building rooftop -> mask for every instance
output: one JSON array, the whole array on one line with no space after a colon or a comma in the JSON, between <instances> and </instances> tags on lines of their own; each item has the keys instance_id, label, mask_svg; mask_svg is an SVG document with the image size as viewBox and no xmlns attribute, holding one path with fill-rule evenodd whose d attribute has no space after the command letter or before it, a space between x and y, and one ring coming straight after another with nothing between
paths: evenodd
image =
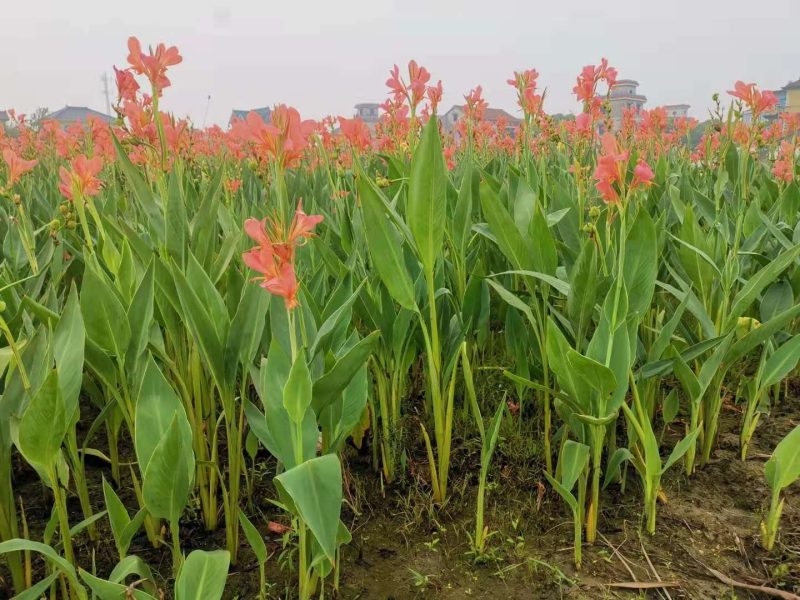
<instances>
[{"instance_id":1,"label":"building rooftop","mask_svg":"<svg viewBox=\"0 0 800 600\"><path fill-rule=\"evenodd\" d=\"M113 117L104 113L85 107L67 105L63 108L48 114L44 120L54 120L64 124L69 124L77 122L84 122L91 117L95 118L107 123L111 123L114 119Z\"/></svg>"},{"instance_id":2,"label":"building rooftop","mask_svg":"<svg viewBox=\"0 0 800 600\"><path fill-rule=\"evenodd\" d=\"M240 119L244 120L250 112L256 112L265 122L269 122L271 117L272 111L271 107L263 107L246 110L242 109L233 109L229 121L230 122L236 119Z\"/></svg>"},{"instance_id":3,"label":"building rooftop","mask_svg":"<svg viewBox=\"0 0 800 600\"><path fill-rule=\"evenodd\" d=\"M521 119L512 115L506 111L499 108L487 107L484 112L484 119L489 122L495 122L502 118L503 118L511 125L517 124L521 123ZM449 110L444 113L445 115L455 110L463 112L464 108L464 105L453 105Z\"/></svg>"},{"instance_id":4,"label":"building rooftop","mask_svg":"<svg viewBox=\"0 0 800 600\"><path fill-rule=\"evenodd\" d=\"M663 105L663 108L670 109L686 109L690 108L690 104L666 104L668 105Z\"/></svg>"},{"instance_id":5,"label":"building rooftop","mask_svg":"<svg viewBox=\"0 0 800 600\"><path fill-rule=\"evenodd\" d=\"M353 106L357 109L362 108L369 108L380 107L380 103L372 102L364 102L362 103L358 103Z\"/></svg>"},{"instance_id":6,"label":"building rooftop","mask_svg":"<svg viewBox=\"0 0 800 600\"><path fill-rule=\"evenodd\" d=\"M639 85L638 81L630 79L618 79L620 80L616 80L615 85L633 85L637 86Z\"/></svg>"},{"instance_id":7,"label":"building rooftop","mask_svg":"<svg viewBox=\"0 0 800 600\"><path fill-rule=\"evenodd\" d=\"M797 80L789 83L780 90L789 90L800 89L800 79Z\"/></svg>"}]
</instances>

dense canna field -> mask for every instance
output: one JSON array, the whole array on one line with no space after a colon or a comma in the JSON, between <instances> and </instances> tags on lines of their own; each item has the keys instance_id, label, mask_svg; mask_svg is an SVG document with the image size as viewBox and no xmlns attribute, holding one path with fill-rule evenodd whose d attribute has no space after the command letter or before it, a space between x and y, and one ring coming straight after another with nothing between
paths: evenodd
<instances>
[{"instance_id":1,"label":"dense canna field","mask_svg":"<svg viewBox=\"0 0 800 600\"><path fill-rule=\"evenodd\" d=\"M0 593L2 597L84 599L343 597L477 597L469 578L484 572L496 594L507 578L550 581L534 596L506 589L509 597L616 597L623 588L591 587L607 561L625 566L616 583L652 597L692 597L682 579L711 578L720 597L793 596L800 586L798 515L789 491L800 475L798 372L800 349L800 196L797 174L798 115L773 115L775 96L739 81L696 146L688 141L696 123L655 110L627 114L614 132L606 98L618 75L607 62L583 68L573 89L584 110L572 121L546 115L534 70L513 74L523 121L516 130L486 121L480 87L465 96L465 117L446 133L435 116L443 91L416 62L390 72L388 101L374 130L358 119L303 121L296 110L278 105L267 124L255 113L229 127L201 130L158 110L179 50L162 44L147 52L131 37L126 69L117 70L117 123L29 127L21 117L0 139L1 254L0 271ZM712 472L734 449L721 474L749 473L727 492L751 508L736 514L746 530L732 551L719 539L676 552L697 557L691 572L649 559L670 536L704 527L692 512L660 519L673 498L692 490L693 504L715 506ZM366 569L367 577L395 582L383 595L352 586L349 572L379 560L363 553L369 537L361 530L376 513L386 520L377 549L416 529L413 551L437 554L466 573L461 595L448 595L443 575L399 563L400 574ZM704 566L720 553L739 551L753 571L739 582ZM538 536L557 539L545 554L535 554Z\"/></svg>"}]
</instances>

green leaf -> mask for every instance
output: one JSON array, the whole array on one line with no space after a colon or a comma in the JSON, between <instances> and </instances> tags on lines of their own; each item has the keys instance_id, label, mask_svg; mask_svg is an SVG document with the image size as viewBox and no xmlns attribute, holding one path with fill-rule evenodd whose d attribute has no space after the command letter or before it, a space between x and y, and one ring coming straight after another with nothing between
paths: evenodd
<instances>
[{"instance_id":1,"label":"green leaf","mask_svg":"<svg viewBox=\"0 0 800 600\"><path fill-rule=\"evenodd\" d=\"M551 485L568 505L573 513L573 515L576 515L578 510L578 503L571 491L567 489L557 480L548 473L544 471L544 475Z\"/></svg>"},{"instance_id":2,"label":"green leaf","mask_svg":"<svg viewBox=\"0 0 800 600\"><path fill-rule=\"evenodd\" d=\"M238 306L229 330L225 350L226 379L232 386L236 379L239 365L248 369L252 364L264 333L265 321L270 301L269 294L257 285L246 285L242 291Z\"/></svg>"},{"instance_id":3,"label":"green leaf","mask_svg":"<svg viewBox=\"0 0 800 600\"><path fill-rule=\"evenodd\" d=\"M781 490L789 486L800 477L800 425L797 425L788 435L779 442L772 455L765 465L765 474L767 482L773 491Z\"/></svg>"},{"instance_id":4,"label":"green leaf","mask_svg":"<svg viewBox=\"0 0 800 600\"><path fill-rule=\"evenodd\" d=\"M531 244L521 234L510 214L502 204L495 191L485 181L480 183L480 197L482 210L497 244L514 269L536 271L536 267L532 262L533 250Z\"/></svg>"},{"instance_id":5,"label":"green leaf","mask_svg":"<svg viewBox=\"0 0 800 600\"><path fill-rule=\"evenodd\" d=\"M127 312L127 319L131 329L131 336L125 359L125 367L130 376L138 375L138 369L144 357L150 335L150 329L154 312L154 261L151 261L132 299Z\"/></svg>"},{"instance_id":6,"label":"green leaf","mask_svg":"<svg viewBox=\"0 0 800 600\"><path fill-rule=\"evenodd\" d=\"M312 400L312 383L305 357L304 352L300 351L297 355L292 366L285 386L283 390L283 405L291 420L296 424L301 423Z\"/></svg>"},{"instance_id":7,"label":"green leaf","mask_svg":"<svg viewBox=\"0 0 800 600\"><path fill-rule=\"evenodd\" d=\"M103 476L102 485L104 498L109 520L117 549L121 559L125 557L128 549L120 543L124 531L131 521L127 511L124 505Z\"/></svg>"},{"instance_id":8,"label":"green leaf","mask_svg":"<svg viewBox=\"0 0 800 600\"><path fill-rule=\"evenodd\" d=\"M136 426L135 437L135 449L141 473L145 471L155 448L166 434L176 412L184 410L179 398L165 378L151 356L149 356L147 363L137 395L135 419Z\"/></svg>"},{"instance_id":9,"label":"green leaf","mask_svg":"<svg viewBox=\"0 0 800 600\"><path fill-rule=\"evenodd\" d=\"M357 187L363 213L364 231L373 265L390 294L402 307L417 312L413 283L403 260L401 238L384 213L384 204L372 183L362 174L358 178Z\"/></svg>"},{"instance_id":10,"label":"green leaf","mask_svg":"<svg viewBox=\"0 0 800 600\"><path fill-rule=\"evenodd\" d=\"M224 591L230 562L230 554L226 551L208 551L194 550L187 557L175 582L175 600L221 600Z\"/></svg>"},{"instance_id":11,"label":"green leaf","mask_svg":"<svg viewBox=\"0 0 800 600\"><path fill-rule=\"evenodd\" d=\"M617 383L614 373L607 367L590 358L589 358L571 349L566 352L566 358L569 365L585 383L598 393L601 398L606 398L613 392L616 387Z\"/></svg>"},{"instance_id":12,"label":"green leaf","mask_svg":"<svg viewBox=\"0 0 800 600\"><path fill-rule=\"evenodd\" d=\"M125 310L112 288L93 268L86 267L80 295L80 300L87 336L105 352L119 359L123 359L131 338L130 328Z\"/></svg>"},{"instance_id":13,"label":"green leaf","mask_svg":"<svg viewBox=\"0 0 800 600\"><path fill-rule=\"evenodd\" d=\"M67 560L62 557L50 546L37 542L24 539L13 539L8 541L0 543L0 555L16 552L22 552L26 551L37 552L56 565L60 571L64 573L72 586L75 589L80 600L86 600L87 596L85 590L80 584L77 578L77 574L74 568Z\"/></svg>"},{"instance_id":14,"label":"green leaf","mask_svg":"<svg viewBox=\"0 0 800 600\"><path fill-rule=\"evenodd\" d=\"M177 170L173 170L169 177L167 199L164 237L167 251L177 264L183 266L185 262L185 256L189 234L188 227L188 219L185 206L185 202L180 187L179 176Z\"/></svg>"},{"instance_id":15,"label":"green leaf","mask_svg":"<svg viewBox=\"0 0 800 600\"><path fill-rule=\"evenodd\" d=\"M309 356L313 358L320 349L324 349L327 341L339 325L350 314L350 310L366 282L365 278L356 289L322 324L317 332L315 339L309 351Z\"/></svg>"},{"instance_id":16,"label":"green leaf","mask_svg":"<svg viewBox=\"0 0 800 600\"><path fill-rule=\"evenodd\" d=\"M765 363L760 384L762 389L769 387L779 382L791 372L796 366L800 358L800 335L796 335L787 341L771 354Z\"/></svg>"},{"instance_id":17,"label":"green leaf","mask_svg":"<svg viewBox=\"0 0 800 600\"><path fill-rule=\"evenodd\" d=\"M266 545L263 538L258 530L247 517L244 512L239 510L239 522L252 549L259 563L265 563L268 557Z\"/></svg>"},{"instance_id":18,"label":"green leaf","mask_svg":"<svg viewBox=\"0 0 800 600\"><path fill-rule=\"evenodd\" d=\"M588 445L571 440L568 440L564 445L561 455L560 470L561 468L561 482L564 488L571 491L579 477L588 463L590 450Z\"/></svg>"},{"instance_id":19,"label":"green leaf","mask_svg":"<svg viewBox=\"0 0 800 600\"><path fill-rule=\"evenodd\" d=\"M351 347L344 355L339 358L327 372L313 383L313 400L312 407L317 414L321 414L322 410L340 394L350 383L372 353L380 338L380 332L374 331Z\"/></svg>"},{"instance_id":20,"label":"green leaf","mask_svg":"<svg viewBox=\"0 0 800 600\"><path fill-rule=\"evenodd\" d=\"M53 351L65 413L68 421L72 422L77 418L78 402L82 381L84 361L85 331L76 289L73 283L63 312L53 333Z\"/></svg>"},{"instance_id":21,"label":"green leaf","mask_svg":"<svg viewBox=\"0 0 800 600\"><path fill-rule=\"evenodd\" d=\"M273 478L282 501L292 513L302 519L309 528L328 559L333 562L335 558L336 543L342 502L342 476L340 463L337 455L327 454L307 461Z\"/></svg>"},{"instance_id":22,"label":"green leaf","mask_svg":"<svg viewBox=\"0 0 800 600\"><path fill-rule=\"evenodd\" d=\"M146 215L150 223L150 230L156 234L160 238L164 229L164 220L162 212L156 201L150 188L142 176L139 169L132 163L115 135L112 132L112 139L118 158L117 164L120 166L134 193L135 198Z\"/></svg>"},{"instance_id":23,"label":"green leaf","mask_svg":"<svg viewBox=\"0 0 800 600\"><path fill-rule=\"evenodd\" d=\"M657 258L657 237L655 225L647 210L638 210L638 215L627 235L623 270L625 284L628 294L628 314L642 314L650 307L658 269Z\"/></svg>"},{"instance_id":24,"label":"green leaf","mask_svg":"<svg viewBox=\"0 0 800 600\"><path fill-rule=\"evenodd\" d=\"M185 434L189 427L185 414L181 411L176 411L167 431L153 451L143 475L142 493L145 506L150 514L156 517L168 519L172 522L177 522L187 502L192 488L195 465L191 444L192 444L191 434Z\"/></svg>"},{"instance_id":25,"label":"green leaf","mask_svg":"<svg viewBox=\"0 0 800 600\"><path fill-rule=\"evenodd\" d=\"M34 395L19 422L17 433L17 446L26 461L41 471L45 472L54 467L57 456L68 427L64 405L62 399L56 370L52 370L41 387ZM47 482L51 485L56 485L56 482Z\"/></svg>"},{"instance_id":26,"label":"green leaf","mask_svg":"<svg viewBox=\"0 0 800 600\"><path fill-rule=\"evenodd\" d=\"M414 151L410 171L408 186L407 216L408 224L416 243L417 248L426 273L433 273L436 258L441 254L446 220L446 192L447 178L438 127L438 121L434 114L428 121L423 130L420 142Z\"/></svg>"},{"instance_id":27,"label":"green leaf","mask_svg":"<svg viewBox=\"0 0 800 600\"><path fill-rule=\"evenodd\" d=\"M695 443L700 431L700 427L697 427L686 435L681 441L676 444L661 470L662 475L690 449Z\"/></svg>"},{"instance_id":28,"label":"green leaf","mask_svg":"<svg viewBox=\"0 0 800 600\"><path fill-rule=\"evenodd\" d=\"M140 589L132 588L128 585L121 583L104 580L80 568L80 575L93 593L100 600L129 600L131 597L135 600L156 600L155 597Z\"/></svg>"},{"instance_id":29,"label":"green leaf","mask_svg":"<svg viewBox=\"0 0 800 600\"><path fill-rule=\"evenodd\" d=\"M727 325L729 329L734 326L738 317L742 316L747 309L766 286L774 282L780 274L792 264L800 254L800 243L791 249L784 251L750 278L734 298L729 314Z\"/></svg>"}]
</instances>

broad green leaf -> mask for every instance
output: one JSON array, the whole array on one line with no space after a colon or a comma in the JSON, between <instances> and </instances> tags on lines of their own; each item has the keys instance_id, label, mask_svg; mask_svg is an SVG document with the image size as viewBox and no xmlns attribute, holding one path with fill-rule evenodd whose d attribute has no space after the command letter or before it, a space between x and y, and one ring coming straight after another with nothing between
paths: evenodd
<instances>
[{"instance_id":1,"label":"broad green leaf","mask_svg":"<svg viewBox=\"0 0 800 600\"><path fill-rule=\"evenodd\" d=\"M297 355L291 369L283 391L283 405L291 420L296 424L301 423L312 400L312 382L306 361L304 352L300 351Z\"/></svg>"},{"instance_id":2,"label":"broad green leaf","mask_svg":"<svg viewBox=\"0 0 800 600\"><path fill-rule=\"evenodd\" d=\"M401 306L409 310L418 311L415 299L414 287L403 258L401 238L384 213L384 203L370 181L362 174L358 178L357 187L362 206L364 231L372 263L390 294Z\"/></svg>"},{"instance_id":3,"label":"broad green leaf","mask_svg":"<svg viewBox=\"0 0 800 600\"><path fill-rule=\"evenodd\" d=\"M672 465L683 457L683 456L695 442L700 432L700 428L698 427L686 435L681 441L676 444L660 472L664 474Z\"/></svg>"},{"instance_id":4,"label":"broad green leaf","mask_svg":"<svg viewBox=\"0 0 800 600\"><path fill-rule=\"evenodd\" d=\"M142 363L147 348L154 311L154 261L151 261L139 285L134 294L127 312L127 319L131 329L131 338L125 358L125 367L130 377L138 374L138 369Z\"/></svg>"},{"instance_id":5,"label":"broad green leaf","mask_svg":"<svg viewBox=\"0 0 800 600\"><path fill-rule=\"evenodd\" d=\"M561 455L560 463L561 475L561 482L564 488L571 491L579 477L588 463L589 459L589 446L569 439L564 445Z\"/></svg>"},{"instance_id":6,"label":"broad green leaf","mask_svg":"<svg viewBox=\"0 0 800 600\"><path fill-rule=\"evenodd\" d=\"M791 249L784 251L751 277L734 298L729 312L728 327L733 327L737 319L743 314L765 287L774 282L780 274L794 262L800 254L800 243Z\"/></svg>"},{"instance_id":7,"label":"broad green leaf","mask_svg":"<svg viewBox=\"0 0 800 600\"><path fill-rule=\"evenodd\" d=\"M136 427L135 434L135 448L140 470L143 474L147 470L148 464L155 449L166 435L176 414L180 413L182 417L178 422L185 427L183 436L191 439L191 430L183 407L177 395L165 378L151 356L147 362L137 396L135 418Z\"/></svg>"},{"instance_id":8,"label":"broad green leaf","mask_svg":"<svg viewBox=\"0 0 800 600\"><path fill-rule=\"evenodd\" d=\"M17 446L25 460L42 472L52 469L55 465L56 459L68 427L67 418L61 395L57 371L52 370L40 389L35 393L19 422L17 433ZM57 482L48 482L53 486Z\"/></svg>"},{"instance_id":9,"label":"broad green leaf","mask_svg":"<svg viewBox=\"0 0 800 600\"><path fill-rule=\"evenodd\" d=\"M768 484L774 491L781 490L789 486L800 477L800 425L797 425L790 433L779 442L770 458L765 465L765 474Z\"/></svg>"},{"instance_id":10,"label":"broad green leaf","mask_svg":"<svg viewBox=\"0 0 800 600\"><path fill-rule=\"evenodd\" d=\"M282 501L295 515L302 519L309 528L330 562L335 560L336 541L342 502L342 476L340 463L337 455L327 454L307 461L273 478Z\"/></svg>"},{"instance_id":11,"label":"broad green leaf","mask_svg":"<svg viewBox=\"0 0 800 600\"><path fill-rule=\"evenodd\" d=\"M187 502L192 488L195 465L191 444L191 436L185 433L189 426L183 411L176 411L167 431L153 451L143 475L142 493L146 509L155 517L168 519L173 522L177 522Z\"/></svg>"},{"instance_id":12,"label":"broad green leaf","mask_svg":"<svg viewBox=\"0 0 800 600\"><path fill-rule=\"evenodd\" d=\"M125 310L112 288L92 267L86 267L80 294L81 308L88 338L94 342L105 352L122 360L128 347L131 336L130 328Z\"/></svg>"},{"instance_id":13,"label":"broad green leaf","mask_svg":"<svg viewBox=\"0 0 800 600\"><path fill-rule=\"evenodd\" d=\"M243 511L239 510L239 522L252 549L259 563L265 563L268 557L267 548L263 538L261 534L248 518Z\"/></svg>"},{"instance_id":14,"label":"broad green leaf","mask_svg":"<svg viewBox=\"0 0 800 600\"><path fill-rule=\"evenodd\" d=\"M82 381L84 362L85 330L76 288L73 283L65 307L53 334L53 351L61 394L67 419L71 423L77 418L78 402Z\"/></svg>"},{"instance_id":15,"label":"broad green leaf","mask_svg":"<svg viewBox=\"0 0 800 600\"><path fill-rule=\"evenodd\" d=\"M446 194L447 178L439 133L437 117L432 116L424 127L420 141L413 154L408 185L408 197L406 211L409 226L415 241L422 263L427 273L433 273L434 264L442 249L446 219Z\"/></svg>"},{"instance_id":16,"label":"broad green leaf","mask_svg":"<svg viewBox=\"0 0 800 600\"><path fill-rule=\"evenodd\" d=\"M625 284L628 294L628 313L643 314L650 306L658 270L657 257L657 238L655 225L647 210L638 210L638 214L627 235L623 271Z\"/></svg>"},{"instance_id":17,"label":"broad green leaf","mask_svg":"<svg viewBox=\"0 0 800 600\"><path fill-rule=\"evenodd\" d=\"M770 355L764 366L761 383L761 388L766 388L783 380L796 366L800 358L800 335L796 335L783 344Z\"/></svg>"},{"instance_id":18,"label":"broad green leaf","mask_svg":"<svg viewBox=\"0 0 800 600\"><path fill-rule=\"evenodd\" d=\"M214 551L210 552L199 550L194 550L187 557L175 582L175 600L220 600L224 592L230 561L230 554L226 551Z\"/></svg>"},{"instance_id":19,"label":"broad green leaf","mask_svg":"<svg viewBox=\"0 0 800 600\"><path fill-rule=\"evenodd\" d=\"M76 591L80 600L86 600L87 596L85 590L80 584L77 578L77 574L74 568L67 560L62 557L50 546L37 542L24 539L13 539L8 541L0 543L0 556L8 553L29 551L39 553L58 567L58 568L67 578Z\"/></svg>"}]
</instances>

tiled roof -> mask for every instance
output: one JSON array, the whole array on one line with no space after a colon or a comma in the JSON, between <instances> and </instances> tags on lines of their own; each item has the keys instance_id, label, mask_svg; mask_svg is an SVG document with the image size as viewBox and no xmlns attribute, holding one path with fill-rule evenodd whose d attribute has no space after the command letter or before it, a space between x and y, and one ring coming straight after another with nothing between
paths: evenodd
<instances>
[{"instance_id":1,"label":"tiled roof","mask_svg":"<svg viewBox=\"0 0 800 600\"><path fill-rule=\"evenodd\" d=\"M521 123L521 119L512 115L503 109L498 108L486 107L484 114L484 119L489 122L493 123L497 121L501 118L503 118L511 125L517 124ZM464 105L455 105L443 114L446 115L455 110L463 112L464 108Z\"/></svg>"},{"instance_id":2,"label":"tiled roof","mask_svg":"<svg viewBox=\"0 0 800 600\"><path fill-rule=\"evenodd\" d=\"M250 112L254 112L260 115L265 122L269 122L271 117L272 109L269 107L260 107L262 108L248 109L250 110L235 109L232 111L231 116L229 120L232 121L235 119L245 119Z\"/></svg>"},{"instance_id":3,"label":"tiled roof","mask_svg":"<svg viewBox=\"0 0 800 600\"><path fill-rule=\"evenodd\" d=\"M797 80L789 83L781 89L784 90L789 90L800 89L800 79Z\"/></svg>"},{"instance_id":4,"label":"tiled roof","mask_svg":"<svg viewBox=\"0 0 800 600\"><path fill-rule=\"evenodd\" d=\"M107 123L114 121L113 117L101 112L86 107L66 106L65 107L47 115L44 120L54 120L64 124L79 122L84 122L90 117L96 118Z\"/></svg>"}]
</instances>

